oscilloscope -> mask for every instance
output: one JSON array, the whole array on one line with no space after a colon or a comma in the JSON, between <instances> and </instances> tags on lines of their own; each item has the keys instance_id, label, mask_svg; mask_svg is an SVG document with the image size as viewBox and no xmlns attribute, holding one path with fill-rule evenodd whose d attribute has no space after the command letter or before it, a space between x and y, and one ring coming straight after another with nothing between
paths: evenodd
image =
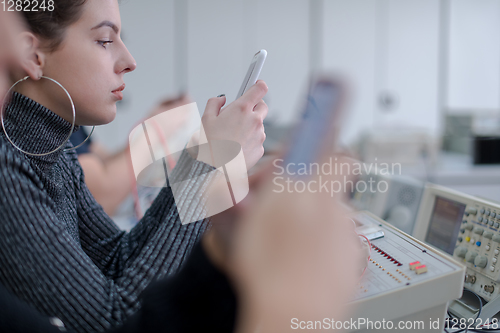
<instances>
[{"instance_id":1,"label":"oscilloscope","mask_svg":"<svg viewBox=\"0 0 500 333\"><path fill-rule=\"evenodd\" d=\"M498 261L500 253L500 204L492 202L432 184L427 184L422 199L413 234L414 237L427 243L447 253L466 265L466 271L464 287L476 293L489 302L482 309L480 318L490 318L500 310L500 265ZM466 318L474 317L475 310L460 302L456 302L450 307L450 311L459 316Z\"/></svg>"}]
</instances>

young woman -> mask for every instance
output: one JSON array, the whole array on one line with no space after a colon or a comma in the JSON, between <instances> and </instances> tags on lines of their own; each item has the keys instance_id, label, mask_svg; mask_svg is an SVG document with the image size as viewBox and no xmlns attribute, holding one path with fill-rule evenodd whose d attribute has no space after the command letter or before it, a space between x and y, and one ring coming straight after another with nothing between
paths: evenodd
<instances>
[{"instance_id":1,"label":"young woman","mask_svg":"<svg viewBox=\"0 0 500 333\"><path fill-rule=\"evenodd\" d=\"M28 75L28 79L17 85L14 93L3 113L5 128L0 137L0 281L8 290L46 315L59 317L69 328L79 332L101 331L120 324L139 308L138 296L152 281L175 273L207 226L207 221L181 225L170 188L164 188L139 224L129 233L120 231L96 202L86 187L81 167L69 143L65 144L72 128L73 112L68 96L62 88L49 79L55 80L66 89L75 105L75 125L99 125L112 121L116 113L116 102L122 98L124 75L136 68L135 62L120 38L120 18L117 0L57 0L53 11L23 12L28 28L17 37L28 57L22 61L22 73L15 73L16 79ZM209 99L203 119L206 136L235 141L241 143L248 168L263 155L262 143L265 137L262 124L268 109L262 99L268 90L265 83L260 81L241 98L227 106L225 112L218 114L225 102L225 97ZM183 153L170 180L208 174L212 167ZM193 192L202 189L208 177L190 185ZM184 204L189 195L187 191L179 203ZM189 202L190 207L195 210L198 202Z\"/></svg>"},{"instance_id":2,"label":"young woman","mask_svg":"<svg viewBox=\"0 0 500 333\"><path fill-rule=\"evenodd\" d=\"M195 245L190 256L179 273L150 285L141 296L142 307L115 333L166 332L195 332L208 331L245 333L259 331L264 333L291 331L290 318L345 318L345 305L361 272L356 263L362 261L351 221L345 217L345 206L338 204L339 198L332 199L328 193L274 193L267 169L252 179L251 197L243 205L218 215L210 232L203 237L203 242ZM19 219L19 223L7 213L2 214L0 239L2 243L2 275L4 270L12 275L11 289L22 295L28 292L27 300L48 295L40 309L51 315L57 313L55 304L76 304L77 308L63 308L69 333L75 322L87 320L96 313L104 313L110 309L79 310L78 306L85 306L90 298L95 306L100 300L87 292L103 281L77 281L77 288L73 291L67 287L75 284L70 278L61 285L59 275L51 266L56 262L49 258L38 243L21 243L24 238L46 241L56 232L56 243L66 234L48 221L35 216L36 225L28 223L20 210L11 209ZM0 138L0 158L5 151L9 156L0 160L0 171L8 177L0 184L2 209L7 208L6 203L26 205L25 201L42 201L41 206L51 202L46 195L32 189L45 184L37 180L33 186L27 182L14 183L20 179L39 179L38 172L28 169L42 162L29 160L14 162L21 157L6 148ZM63 324L59 319L44 317L16 298L0 285L0 331L9 333L60 332ZM18 55L14 52L16 44L9 37L16 25L13 14L0 12L0 82L4 81L6 64L9 69L17 67L19 60L25 61L25 53ZM30 278L36 283L32 289L16 284L31 273L40 274L40 283L35 276ZM110 287L121 284L121 280L128 278L127 272L116 278L108 277ZM4 198L5 194L23 192L25 188L29 198ZM76 325L78 331L99 330L103 327L85 328ZM69 254L65 257L74 262L80 253ZM21 171L8 169L17 163L23 165ZM26 259L12 265L11 256ZM36 232L42 234L39 240L35 235L25 236ZM90 249L82 241L81 249ZM232 291L237 291L238 304ZM338 266L342 266L342 274L338 274ZM59 295L59 299L51 299L51 295ZM236 323L236 304L239 305ZM77 247L71 239L64 239ZM94 258L100 253L95 253L89 258ZM65 290L59 294L56 288ZM131 281L129 286L139 282ZM38 258L42 265L35 263ZM57 253L48 253L57 257ZM103 294L107 291L98 289Z\"/></svg>"}]
</instances>

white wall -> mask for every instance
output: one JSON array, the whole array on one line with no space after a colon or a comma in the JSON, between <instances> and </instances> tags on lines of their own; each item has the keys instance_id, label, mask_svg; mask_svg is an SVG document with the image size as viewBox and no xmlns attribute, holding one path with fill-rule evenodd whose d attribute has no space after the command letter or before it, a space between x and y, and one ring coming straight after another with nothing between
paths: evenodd
<instances>
[{"instance_id":1,"label":"white wall","mask_svg":"<svg viewBox=\"0 0 500 333\"><path fill-rule=\"evenodd\" d=\"M269 91L265 99L270 109L267 119L283 124L289 123L294 119L301 107L309 72L309 58L310 54L309 43L309 1L299 0L246 0L244 16L246 31L244 49L244 71L238 74L238 89L249 64L251 55L261 48L265 48L269 52L261 77L269 85Z\"/></svg>"},{"instance_id":2,"label":"white wall","mask_svg":"<svg viewBox=\"0 0 500 333\"><path fill-rule=\"evenodd\" d=\"M378 50L379 54L376 66L380 68L376 78L378 83L378 93L386 91L394 94L398 101L393 110L386 111L379 106L376 113L376 123L381 126L408 127L418 127L426 129L433 134L438 133L440 119L438 105L439 22L440 12L439 1L433 0L383 0L378 3L383 8L379 9L378 21L379 35L383 40L379 45Z\"/></svg>"},{"instance_id":3,"label":"white wall","mask_svg":"<svg viewBox=\"0 0 500 333\"><path fill-rule=\"evenodd\" d=\"M451 0L450 5L450 19L448 95L447 106L450 113L454 113L473 110L500 110L500 0Z\"/></svg>"},{"instance_id":4,"label":"white wall","mask_svg":"<svg viewBox=\"0 0 500 333\"><path fill-rule=\"evenodd\" d=\"M233 101L253 54L262 47L268 49L268 58L261 76L270 86L266 99L270 107L269 120L285 125L294 120L300 108L310 70L325 69L340 72L350 79L353 93L349 117L343 131L343 141L349 143L366 130L376 128L422 127L437 135L441 131L442 106L452 111L467 109L500 109L500 1L496 0L193 0L124 0L121 4L123 38L139 64L136 72L126 75L127 88L116 121L97 130L96 137L109 147L115 148L126 142L127 131L163 96L175 94L182 90L188 90L202 113L208 98L225 92L229 102ZM390 110L380 107L379 98L383 92L397 96L398 104ZM444 17L449 19L449 26L441 26Z\"/></svg>"},{"instance_id":5,"label":"white wall","mask_svg":"<svg viewBox=\"0 0 500 333\"><path fill-rule=\"evenodd\" d=\"M352 105L347 123L343 131L344 142L350 142L366 130L380 128L390 129L413 128L425 128L432 134L438 134L440 127L438 99L439 25L439 0L379 0L375 1L357 0L325 0L323 6L323 67L328 70L335 70L345 74L351 82L353 92ZM382 93L391 94L397 101L394 107L387 109L380 106L379 99Z\"/></svg>"},{"instance_id":6,"label":"white wall","mask_svg":"<svg viewBox=\"0 0 500 333\"><path fill-rule=\"evenodd\" d=\"M96 127L94 134L95 138L111 149L116 149L124 146L128 141L128 134L132 128L162 97L176 92L176 88L173 75L174 71L174 0L155 1L151 0L124 0L119 3L122 23L122 38L137 62L137 69L133 72L125 75L126 88L124 92L124 99L118 103L118 113L114 121L108 125Z\"/></svg>"},{"instance_id":7,"label":"white wall","mask_svg":"<svg viewBox=\"0 0 500 333\"><path fill-rule=\"evenodd\" d=\"M342 130L342 137L344 142L348 142L364 130L373 127L375 116L375 79L376 59L375 55L376 45L376 1L354 0L333 0L323 2L322 19L323 32L322 41L322 51L323 69L342 73L350 82L352 96L350 109L346 121L346 125Z\"/></svg>"},{"instance_id":8,"label":"white wall","mask_svg":"<svg viewBox=\"0 0 500 333\"><path fill-rule=\"evenodd\" d=\"M279 1L275 0L218 0L214 1L198 0L188 0L188 50L187 54L188 72L188 88L202 113L207 99L225 93L229 104L234 100L253 56L259 49L267 49L268 56L260 78L266 81L269 87L269 92L265 99L270 109L269 118L284 123L290 122L297 108L298 97L301 93L308 73L308 24L308 1L298 0Z\"/></svg>"},{"instance_id":9,"label":"white wall","mask_svg":"<svg viewBox=\"0 0 500 333\"><path fill-rule=\"evenodd\" d=\"M291 123L298 110L298 106L305 88L309 70L309 0L171 0L158 2L150 0L126 0L120 4L124 40L138 63L136 71L125 76L127 87L116 120L110 124L96 129L95 137L113 150L124 144L129 130L162 96L175 94L183 90L187 90L202 113L209 98L225 93L229 103L234 100L254 53L263 48L268 49L268 57L260 78L268 83L269 92L265 99L271 109L267 118L281 124Z\"/></svg>"},{"instance_id":10,"label":"white wall","mask_svg":"<svg viewBox=\"0 0 500 333\"><path fill-rule=\"evenodd\" d=\"M234 73L240 73L246 70L243 60L243 37L244 33L242 20L243 6L243 0L215 0L211 1L201 0L186 0L188 4L187 37L187 66L188 90L197 103L200 112L203 112L207 99L225 93L229 101L233 100L241 82ZM253 52L246 58L251 59Z\"/></svg>"}]
</instances>

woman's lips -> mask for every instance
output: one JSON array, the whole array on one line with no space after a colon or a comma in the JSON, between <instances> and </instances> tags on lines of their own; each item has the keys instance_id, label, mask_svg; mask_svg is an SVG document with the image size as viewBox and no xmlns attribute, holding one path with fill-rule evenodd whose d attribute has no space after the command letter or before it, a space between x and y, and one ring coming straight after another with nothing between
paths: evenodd
<instances>
[{"instance_id":1,"label":"woman's lips","mask_svg":"<svg viewBox=\"0 0 500 333\"><path fill-rule=\"evenodd\" d=\"M123 93L120 91L114 91L112 92L115 97L119 100L122 100L123 98Z\"/></svg>"},{"instance_id":2,"label":"woman's lips","mask_svg":"<svg viewBox=\"0 0 500 333\"><path fill-rule=\"evenodd\" d=\"M123 98L123 94L122 92L125 88L125 84L122 84L120 87L112 91L112 93L118 100L122 100Z\"/></svg>"}]
</instances>

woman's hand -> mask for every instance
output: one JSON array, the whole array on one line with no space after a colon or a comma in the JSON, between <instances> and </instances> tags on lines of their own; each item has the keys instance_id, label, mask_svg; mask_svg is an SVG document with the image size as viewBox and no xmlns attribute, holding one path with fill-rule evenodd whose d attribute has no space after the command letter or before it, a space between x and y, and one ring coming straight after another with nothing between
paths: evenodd
<instances>
[{"instance_id":1,"label":"woman's hand","mask_svg":"<svg viewBox=\"0 0 500 333\"><path fill-rule=\"evenodd\" d=\"M208 101L202 120L204 130L209 143L213 140L229 140L237 142L241 145L246 162L247 170L254 166L263 155L264 151L263 144L265 137L263 122L268 112L268 107L262 99L266 95L268 88L264 81L259 80L256 84L249 89L244 95L221 110L226 101L225 96L212 98ZM202 156L202 160L211 164L210 161L205 161Z\"/></svg>"}]
</instances>

